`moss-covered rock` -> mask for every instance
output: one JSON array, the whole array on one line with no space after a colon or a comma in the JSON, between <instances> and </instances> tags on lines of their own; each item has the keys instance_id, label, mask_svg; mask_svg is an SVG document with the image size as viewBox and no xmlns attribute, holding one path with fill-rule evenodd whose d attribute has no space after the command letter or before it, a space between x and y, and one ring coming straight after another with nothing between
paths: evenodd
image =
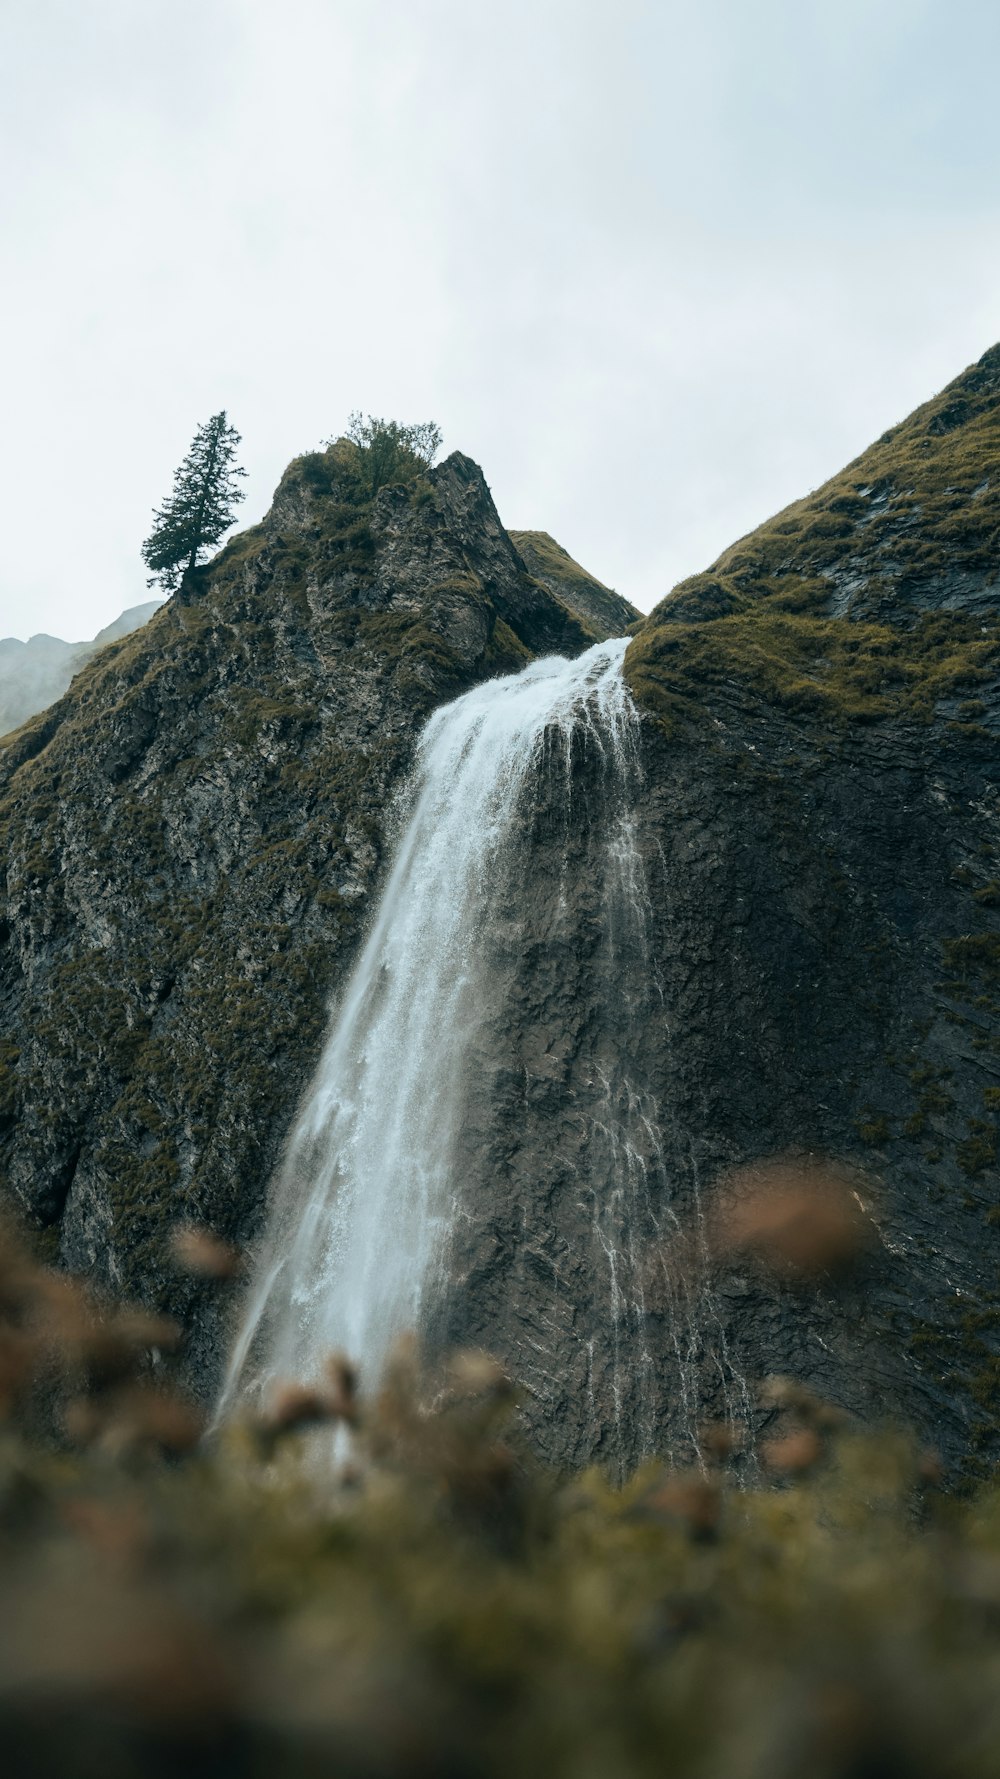
<instances>
[{"instance_id":1,"label":"moss-covered rock","mask_svg":"<svg viewBox=\"0 0 1000 1779\"><path fill-rule=\"evenodd\" d=\"M1000 1198L995 1084L1000 1078L1000 925L994 893L1000 847L1000 351L994 349L826 485L765 524L667 597L635 633L625 671L646 721L646 847L662 861L656 905L665 1000L680 1038L650 1063L703 1170L788 1143L854 1158L872 1178L884 1249L848 1319L829 1315L820 1293L791 1312L766 1294L733 1299L728 1337L761 1360L770 1342L788 1368L862 1412L895 1403L944 1447L949 1461L989 1467L1000 1453L996 1373Z\"/></svg>"},{"instance_id":2,"label":"moss-covered rock","mask_svg":"<svg viewBox=\"0 0 1000 1779\"><path fill-rule=\"evenodd\" d=\"M971 716L967 707L996 675L1000 646L1000 357L999 345L900 425L891 429L841 473L728 549L708 571L683 583L658 605L639 630L628 656L629 680L641 704L668 725L710 711L717 693L744 687L753 699L833 723L869 722L897 715L995 730L985 708Z\"/></svg>"},{"instance_id":3,"label":"moss-covered rock","mask_svg":"<svg viewBox=\"0 0 1000 1779\"><path fill-rule=\"evenodd\" d=\"M480 470L463 456L366 500L344 441L289 465L266 520L233 540L139 631L102 650L59 702L6 739L0 752L0 818L5 864L0 910L0 999L4 1012L0 1073L0 1151L4 1188L35 1222L59 1228L63 1257L95 1278L194 1314L192 1292L164 1267L164 1232L190 1215L226 1234L253 1230L271 1168L322 1037L328 1002L357 943L380 864L384 812L427 713L481 678L517 669L538 651L579 651L591 638L565 606L529 577L502 528ZM194 1369L220 1358L223 1341L209 1309L194 1315Z\"/></svg>"},{"instance_id":4,"label":"moss-covered rock","mask_svg":"<svg viewBox=\"0 0 1000 1779\"><path fill-rule=\"evenodd\" d=\"M597 640L625 634L641 615L622 595L607 587L584 569L545 531L511 531L509 535L531 574L559 598L574 613Z\"/></svg>"}]
</instances>

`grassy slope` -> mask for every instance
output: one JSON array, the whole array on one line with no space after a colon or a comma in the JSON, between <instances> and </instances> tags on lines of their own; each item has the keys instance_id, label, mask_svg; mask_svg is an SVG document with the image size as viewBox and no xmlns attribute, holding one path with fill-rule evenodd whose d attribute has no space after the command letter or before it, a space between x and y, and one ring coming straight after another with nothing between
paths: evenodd
<instances>
[{"instance_id":1,"label":"grassy slope","mask_svg":"<svg viewBox=\"0 0 1000 1779\"><path fill-rule=\"evenodd\" d=\"M932 400L886 434L838 475L734 545L707 571L681 584L641 625L626 662L630 683L639 703L669 727L705 712L717 686L745 692L766 703L841 723L908 714L926 721L977 722L977 687L994 674L1000 653L996 603L959 603L967 586L995 582L1000 565L1000 348L995 347Z\"/></svg>"},{"instance_id":2,"label":"grassy slope","mask_svg":"<svg viewBox=\"0 0 1000 1779\"><path fill-rule=\"evenodd\" d=\"M624 634L640 615L630 602L583 569L546 531L510 531L509 535L531 574L559 598L599 638Z\"/></svg>"},{"instance_id":3,"label":"grassy slope","mask_svg":"<svg viewBox=\"0 0 1000 1779\"><path fill-rule=\"evenodd\" d=\"M288 1111L289 1078L301 1073L321 1037L330 983L358 924L358 909L333 887L344 857L378 839L381 787L394 780L411 735L435 704L465 687L468 675L438 622L451 600L491 608L492 634L478 672L511 672L530 659L531 649L496 612L475 574L465 570L387 606L366 593L381 565L369 501L341 497L343 449L339 446L294 460L277 491L288 509L308 511L309 525L264 523L240 532L198 576L189 601L171 599L140 629L100 650L57 702L0 743L0 841L7 865L0 887L0 939L30 917L64 940L19 1001L20 1029L8 1022L0 1042L0 1192L13 1139L43 1179L56 1153L73 1155L73 1129L91 1127L96 1099L108 1112L99 1160L135 1276L157 1264L163 1226L185 1197L200 1201L216 1176L207 1149L232 1150L240 1131L263 1130ZM250 800L252 844L216 873L214 835L206 828L197 838L209 881L178 889L174 839L206 782L230 783L235 773ZM388 708L412 711L412 721L372 736L363 753L341 743L332 663L369 679ZM106 946L84 940L65 860L88 858L96 887L113 886ZM416 476L400 499L418 535L432 537L439 513L430 481ZM202 1158L188 1180L179 1157L186 1129ZM547 600L580 647L587 638L562 608ZM244 1169L255 1179L262 1169L249 1135ZM138 763L155 740L157 770L138 774ZM161 1013L157 994L168 995L170 1019Z\"/></svg>"}]
</instances>

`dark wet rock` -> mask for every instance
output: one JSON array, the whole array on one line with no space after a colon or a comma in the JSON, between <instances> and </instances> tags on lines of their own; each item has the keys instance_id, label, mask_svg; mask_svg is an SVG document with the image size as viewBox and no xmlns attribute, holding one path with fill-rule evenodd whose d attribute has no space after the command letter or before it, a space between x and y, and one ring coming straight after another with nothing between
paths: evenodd
<instances>
[{"instance_id":1,"label":"dark wet rock","mask_svg":"<svg viewBox=\"0 0 1000 1779\"><path fill-rule=\"evenodd\" d=\"M643 917L623 917L607 878L608 818L625 810L600 749L581 737L569 761L547 760L526 803L516 888L486 960L498 993L472 1046L459 1172L465 1204L432 1334L493 1347L523 1381L525 1421L555 1459L629 1461L650 1447L683 1452L706 1413L747 1417L759 1433L780 1410L756 1397L761 1378L783 1371L860 1416L906 1415L956 1470L994 1460L999 1406L1000 825L997 570L1000 352L994 351L827 485L766 525L672 595L637 631L625 667L642 719L629 793ZM164 1260L166 1232L182 1216L239 1241L259 1230L266 1183L321 1044L327 1005L354 956L391 827L391 802L425 716L441 701L540 652L577 652L590 635L506 537L476 466L459 457L359 514L342 496L336 450L291 465L265 524L238 538L144 629L85 670L67 697L6 744L0 1111L8 1194L53 1231L65 1261L186 1317L189 1369L210 1388L236 1286L179 1281ZM713 1253L707 1234L713 1191L727 1169L788 1151L830 1156L848 1168L878 1237L850 1277L793 1281Z\"/></svg>"},{"instance_id":2,"label":"dark wet rock","mask_svg":"<svg viewBox=\"0 0 1000 1779\"><path fill-rule=\"evenodd\" d=\"M0 1004L3 1010L0 1097L4 1190L35 1224L45 1226L64 1261L102 1284L181 1311L189 1321L189 1365L208 1388L222 1353L219 1297L171 1272L169 1230L183 1218L241 1240L258 1228L266 1184L321 1041L328 1001L357 945L383 854L387 808L429 710L487 676L517 669L536 652L577 651L591 640L567 609L527 575L499 520L480 470L458 455L409 487L387 488L361 508L345 498L336 448L290 465L265 523L237 537L139 632L100 652L60 702L12 736L0 754L6 872L0 931Z\"/></svg>"},{"instance_id":3,"label":"dark wet rock","mask_svg":"<svg viewBox=\"0 0 1000 1779\"><path fill-rule=\"evenodd\" d=\"M512 531L509 535L531 575L559 598L597 639L610 635L624 635L642 615L630 602L583 569L548 533L537 531Z\"/></svg>"},{"instance_id":4,"label":"dark wet rock","mask_svg":"<svg viewBox=\"0 0 1000 1779\"><path fill-rule=\"evenodd\" d=\"M1000 355L996 349L826 487L739 544L702 581L730 591L735 610L715 623L694 610L678 625L674 597L652 614L633 645L626 667L645 717L643 833L659 930L656 949L674 1032L683 1035L670 1056L652 1027L643 1077L655 1081L690 1153L674 1165L690 1200L693 1157L704 1180L739 1160L791 1147L844 1157L863 1170L881 1244L851 1291L768 1292L756 1277L734 1297L721 1279L726 1338L749 1359L748 1372L788 1371L857 1413L910 1419L957 1464L986 1467L997 1457L1000 1407L1000 1183L997 1116L1000 1109L1000 618L997 575ZM890 510L902 487L911 513L905 547ZM847 534L834 526L849 487L858 493Z\"/></svg>"}]
</instances>

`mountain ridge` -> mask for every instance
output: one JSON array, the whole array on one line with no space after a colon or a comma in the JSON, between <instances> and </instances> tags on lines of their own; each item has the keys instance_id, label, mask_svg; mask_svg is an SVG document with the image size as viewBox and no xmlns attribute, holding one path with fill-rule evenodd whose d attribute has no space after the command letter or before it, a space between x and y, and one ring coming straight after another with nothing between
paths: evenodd
<instances>
[{"instance_id":1,"label":"mountain ridge","mask_svg":"<svg viewBox=\"0 0 1000 1779\"><path fill-rule=\"evenodd\" d=\"M62 697L0 745L0 819L6 859L0 946L0 1145L5 1195L51 1234L64 1260L105 1286L201 1313L172 1276L163 1231L185 1214L243 1235L259 1216L264 1188L323 1030L327 995L356 945L381 857L383 813L430 708L485 676L517 669L536 651L581 650L591 639L564 605L529 577L503 531L481 472L458 453L408 488L384 488L371 504L352 502L338 446L290 464L265 522L237 536L141 629L101 650ZM194 1364L210 1376L224 1345L215 1308L192 1336Z\"/></svg>"},{"instance_id":2,"label":"mountain ridge","mask_svg":"<svg viewBox=\"0 0 1000 1779\"><path fill-rule=\"evenodd\" d=\"M600 749L583 739L567 761L573 782L542 773L525 816L519 914L496 938L503 995L478 1039L464 1165L467 1200L436 1329L438 1339L492 1347L528 1384L521 1415L540 1448L561 1464L683 1448L682 1391L718 1414L721 1355L739 1355L750 1442L781 1417L751 1386L780 1370L864 1419L903 1415L940 1448L950 1473L988 1466L1000 1449L1000 1296L997 1292L1000 906L996 492L1000 364L995 349L832 481L748 536L635 625L624 670L643 720L632 841L644 875L651 971L600 1032L588 969L603 917L589 864L603 773ZM60 701L0 746L0 811L8 857L0 930L0 1147L5 1187L66 1263L184 1318L188 1374L206 1392L216 1379L235 1289L177 1280L166 1258L171 1227L188 1217L244 1242L260 1231L265 1187L321 1042L329 1001L349 969L380 874L396 796L425 716L459 691L546 652L579 653L593 632L533 573L503 528L480 470L457 454L423 479L358 506L335 446L290 464L265 522L239 535L137 634L104 650ZM644 1111L650 1204L692 1229L720 1180L779 1153L831 1158L854 1172L880 1241L847 1288L821 1278L807 1296L750 1268L699 1260L697 1243L654 1255L660 1294L617 1330L621 1361L657 1381L649 1425L628 1418L588 1353L609 1335L607 1289L578 1262L591 1217L582 1194L605 1089L586 1059L611 1049ZM680 1374L667 1306L680 1294L709 1306Z\"/></svg>"},{"instance_id":3,"label":"mountain ridge","mask_svg":"<svg viewBox=\"0 0 1000 1779\"><path fill-rule=\"evenodd\" d=\"M511 530L508 534L532 575L567 604L583 622L594 629L596 638L610 634L623 634L643 615L629 601L589 573L547 532Z\"/></svg>"},{"instance_id":4,"label":"mountain ridge","mask_svg":"<svg viewBox=\"0 0 1000 1779\"><path fill-rule=\"evenodd\" d=\"M691 715L691 682L753 679L765 683L770 698L834 719L869 721L910 707L917 715L947 701L949 688L973 687L992 644L978 626L995 626L1000 563L1000 344L811 494L791 504L724 552L710 569L679 584L642 623L628 658L632 689L661 720Z\"/></svg>"}]
</instances>

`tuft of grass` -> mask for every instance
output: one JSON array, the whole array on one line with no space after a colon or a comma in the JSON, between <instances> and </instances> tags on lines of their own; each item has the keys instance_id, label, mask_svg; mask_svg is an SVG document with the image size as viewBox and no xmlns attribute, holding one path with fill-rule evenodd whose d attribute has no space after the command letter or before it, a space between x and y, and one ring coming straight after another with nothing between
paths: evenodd
<instances>
[{"instance_id":1,"label":"tuft of grass","mask_svg":"<svg viewBox=\"0 0 1000 1779\"><path fill-rule=\"evenodd\" d=\"M708 572L684 581L639 627L625 665L636 700L668 728L700 718L724 692L840 726L902 717L929 722L944 717L952 734L977 743L991 734L977 719L988 709L977 691L995 678L1000 649L995 593L1000 563L1000 347L995 347L944 391L891 431L823 487L786 509L723 554Z\"/></svg>"},{"instance_id":2,"label":"tuft of grass","mask_svg":"<svg viewBox=\"0 0 1000 1779\"><path fill-rule=\"evenodd\" d=\"M735 1486L729 1429L705 1430L705 1469L672 1472L653 1460L619 1489L596 1470L568 1480L532 1467L517 1446L515 1386L485 1354L461 1353L431 1379L410 1344L398 1350L379 1397L358 1402L352 1367L335 1357L319 1386L286 1385L263 1411L205 1445L190 1406L158 1382L151 1352L181 1335L147 1316L104 1305L34 1262L8 1234L0 1247L0 1726L10 1770L68 1779L198 1772L295 1779L332 1771L368 1779L449 1772L507 1779L513 1771L651 1779L667 1770L691 1779L791 1779L884 1773L988 1779L1000 1733L1000 1490L994 1482L961 1504L940 1495L940 1464L896 1428L862 1434L788 1378L768 1381L760 1400L776 1419L760 1453L772 1486ZM218 1244L187 1232L178 1251L217 1266ZM996 1401L996 1363L980 1392ZM334 1427L351 1450L333 1455Z\"/></svg>"}]
</instances>

